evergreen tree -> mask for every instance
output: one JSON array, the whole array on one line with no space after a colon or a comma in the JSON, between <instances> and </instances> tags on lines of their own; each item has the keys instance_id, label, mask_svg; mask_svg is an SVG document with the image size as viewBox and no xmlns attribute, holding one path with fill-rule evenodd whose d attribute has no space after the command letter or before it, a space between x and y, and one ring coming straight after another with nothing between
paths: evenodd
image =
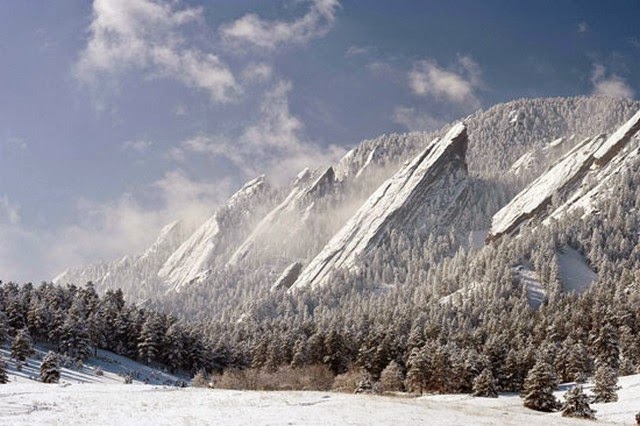
<instances>
[{"instance_id":1,"label":"evergreen tree","mask_svg":"<svg viewBox=\"0 0 640 426\"><path fill-rule=\"evenodd\" d=\"M485 368L480 375L475 378L473 382L473 396L483 397L498 398L498 393L496 387L496 381L490 369Z\"/></svg>"},{"instance_id":2,"label":"evergreen tree","mask_svg":"<svg viewBox=\"0 0 640 426\"><path fill-rule=\"evenodd\" d=\"M599 403L603 403L614 402L618 400L617 391L617 376L615 371L607 365L602 365L596 370L595 379L595 385L592 391L594 394L594 402Z\"/></svg>"},{"instance_id":3,"label":"evergreen tree","mask_svg":"<svg viewBox=\"0 0 640 426\"><path fill-rule=\"evenodd\" d=\"M525 380L523 389L524 403L525 407L540 411L548 412L558 410L559 404L553 394L553 392L557 386L556 380L556 376L551 365L542 360L537 362L529 372Z\"/></svg>"},{"instance_id":4,"label":"evergreen tree","mask_svg":"<svg viewBox=\"0 0 640 426\"><path fill-rule=\"evenodd\" d=\"M59 358L57 354L51 351L49 351L45 357L40 367L40 378L43 383L57 383L60 378L60 373Z\"/></svg>"},{"instance_id":5,"label":"evergreen tree","mask_svg":"<svg viewBox=\"0 0 640 426\"><path fill-rule=\"evenodd\" d=\"M5 384L9 382L9 379L7 373L7 366L6 362L2 359L0 359L0 384Z\"/></svg>"},{"instance_id":6,"label":"evergreen tree","mask_svg":"<svg viewBox=\"0 0 640 426\"><path fill-rule=\"evenodd\" d=\"M25 361L27 357L31 355L33 351L31 337L27 329L23 328L17 333L12 342L11 351L11 356L18 361L23 362Z\"/></svg>"},{"instance_id":7,"label":"evergreen tree","mask_svg":"<svg viewBox=\"0 0 640 426\"><path fill-rule=\"evenodd\" d=\"M606 364L613 369L618 370L620 363L620 352L618 335L616 327L608 322L607 324L600 329L598 337L594 340L593 344L596 356L596 367ZM609 318L613 315L607 312L607 317Z\"/></svg>"},{"instance_id":8,"label":"evergreen tree","mask_svg":"<svg viewBox=\"0 0 640 426\"><path fill-rule=\"evenodd\" d=\"M589 398L583 391L582 386L576 386L566 392L564 396L565 402L562 408L562 417L571 417L595 420L595 410L591 409L589 405Z\"/></svg>"},{"instance_id":9,"label":"evergreen tree","mask_svg":"<svg viewBox=\"0 0 640 426\"><path fill-rule=\"evenodd\" d=\"M383 370L380 376L380 381L379 381L382 392L399 392L403 390L404 376L400 367L395 361L391 361L387 367Z\"/></svg>"},{"instance_id":10,"label":"evergreen tree","mask_svg":"<svg viewBox=\"0 0 640 426\"><path fill-rule=\"evenodd\" d=\"M143 324L138 342L138 355L141 360L147 364L151 363L152 361L156 361L162 344L162 327L159 316L152 312L147 318Z\"/></svg>"}]
</instances>

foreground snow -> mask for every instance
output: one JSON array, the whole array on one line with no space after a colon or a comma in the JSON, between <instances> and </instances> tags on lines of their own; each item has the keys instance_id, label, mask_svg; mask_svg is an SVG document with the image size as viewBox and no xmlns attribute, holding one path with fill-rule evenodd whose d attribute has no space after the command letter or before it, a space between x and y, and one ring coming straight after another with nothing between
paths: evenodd
<instances>
[{"instance_id":1,"label":"foreground snow","mask_svg":"<svg viewBox=\"0 0 640 426\"><path fill-rule=\"evenodd\" d=\"M260 392L167 387L136 384L98 384L94 383L47 385L31 381L22 381L0 386L0 424L30 425L35 424L75 424L198 425L205 424L228 425L357 425L380 424L409 425L427 424L432 425L510 425L589 424L582 420L562 418L559 413L546 414L525 409L517 395L502 395L499 399L474 398L467 395L426 396L418 398L340 394L327 392ZM640 408L640 375L621 378L620 402L608 404L594 404L600 424L634 424L634 415Z\"/></svg>"}]
</instances>

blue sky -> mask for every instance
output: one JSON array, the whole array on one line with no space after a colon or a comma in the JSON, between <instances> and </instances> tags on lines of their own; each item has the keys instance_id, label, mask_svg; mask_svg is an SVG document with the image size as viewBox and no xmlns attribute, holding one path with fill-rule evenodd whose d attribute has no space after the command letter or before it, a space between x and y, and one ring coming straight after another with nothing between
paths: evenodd
<instances>
[{"instance_id":1,"label":"blue sky","mask_svg":"<svg viewBox=\"0 0 640 426\"><path fill-rule=\"evenodd\" d=\"M428 130L481 108L514 98L600 94L637 98L640 78L640 6L637 1L563 1L517 2L510 1L236 0L198 2L185 0L83 0L35 1L9 0L0 2L0 235L0 280L46 280L66 267L143 250L161 226L177 217L195 223L204 218L244 181L265 172L275 184L282 184L303 167L332 162L360 140L391 131Z\"/></svg>"}]
</instances>

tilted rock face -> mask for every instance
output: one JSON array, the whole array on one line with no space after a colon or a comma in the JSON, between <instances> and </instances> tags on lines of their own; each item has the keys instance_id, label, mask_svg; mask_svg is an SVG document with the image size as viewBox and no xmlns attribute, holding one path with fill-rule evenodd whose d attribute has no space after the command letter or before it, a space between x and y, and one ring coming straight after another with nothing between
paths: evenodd
<instances>
[{"instance_id":1,"label":"tilted rock face","mask_svg":"<svg viewBox=\"0 0 640 426\"><path fill-rule=\"evenodd\" d=\"M446 222L461 208L460 201L465 197L468 187L465 157L468 142L466 128L463 124L457 124L441 139L434 140L429 146L410 162L405 164L397 173L381 185L375 192L302 272L290 290L300 289L308 287L315 288L326 284L334 272L340 269L352 269L356 267L359 259L375 248L386 233L393 229L419 229L430 224L425 224L426 210L438 212L438 217Z\"/></svg>"},{"instance_id":2,"label":"tilted rock face","mask_svg":"<svg viewBox=\"0 0 640 426\"><path fill-rule=\"evenodd\" d=\"M305 230L306 222L310 220L318 206L317 203L333 192L337 184L333 168L330 167L316 177L307 169L303 170L298 176L292 190L284 200L264 217L241 245L237 249L228 261L228 266L236 266L245 260L252 259L262 261L283 255L287 249L303 240L306 235L301 235Z\"/></svg>"},{"instance_id":3,"label":"tilted rock face","mask_svg":"<svg viewBox=\"0 0 640 426\"><path fill-rule=\"evenodd\" d=\"M586 205L585 199L578 201L587 193L589 201L594 199L593 189L601 187L612 174L612 167L619 168L626 158L636 155L625 150L629 142L640 129L640 111L609 137L598 136L584 141L569 152L555 165L518 194L513 200L494 215L488 241L495 240L506 234L514 234L520 226L534 217L543 218L547 217L547 211L555 195L562 203L553 214L556 218L562 212L567 211L570 206Z\"/></svg>"},{"instance_id":4,"label":"tilted rock face","mask_svg":"<svg viewBox=\"0 0 640 426\"><path fill-rule=\"evenodd\" d=\"M134 256L126 256L117 261L92 265L74 270L68 270L54 279L53 283L72 283L81 285L89 281L93 282L98 290L102 291L108 289L121 288L125 294L134 299L143 298L160 284L156 276L158 271L167 259L186 238L191 230L180 221L175 221L162 229L156 240L142 255Z\"/></svg>"},{"instance_id":5,"label":"tilted rock face","mask_svg":"<svg viewBox=\"0 0 640 426\"><path fill-rule=\"evenodd\" d=\"M236 246L246 236L247 230L251 229L268 208L271 191L270 186L262 176L247 183L227 201L226 205L216 211L213 216L194 232L166 261L158 273L158 277L168 289L178 291L186 285L206 279L211 273L213 268L223 265L228 260L230 248Z\"/></svg>"},{"instance_id":6,"label":"tilted rock face","mask_svg":"<svg viewBox=\"0 0 640 426\"><path fill-rule=\"evenodd\" d=\"M280 289L286 289L290 288L297 279L303 267L302 263L298 262L295 262L285 269L272 286L270 290L273 292Z\"/></svg>"}]
</instances>

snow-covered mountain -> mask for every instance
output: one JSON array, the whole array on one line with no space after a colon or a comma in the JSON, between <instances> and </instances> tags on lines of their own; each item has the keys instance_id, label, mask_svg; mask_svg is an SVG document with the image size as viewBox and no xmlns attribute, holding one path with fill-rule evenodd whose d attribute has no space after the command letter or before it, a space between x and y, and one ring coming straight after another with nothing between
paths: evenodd
<instances>
[{"instance_id":1,"label":"snow-covered mountain","mask_svg":"<svg viewBox=\"0 0 640 426\"><path fill-rule=\"evenodd\" d=\"M230 249L241 241L260 218L268 211L274 197L274 192L263 176L248 182L237 192L201 226L169 256L157 273L157 277L171 290L178 291L187 284L204 281L214 268L223 265L231 254Z\"/></svg>"},{"instance_id":2,"label":"snow-covered mountain","mask_svg":"<svg viewBox=\"0 0 640 426\"><path fill-rule=\"evenodd\" d=\"M638 112L608 138L601 135L586 139L564 156L561 160L522 191L508 204L493 216L489 239L494 240L505 234L513 233L524 223L533 218L546 218L548 206L555 204L552 216L557 217L568 210L580 207L587 210L592 202L606 189L609 178L619 172L638 155L638 144L630 142L640 129L640 112Z\"/></svg>"},{"instance_id":3,"label":"snow-covered mountain","mask_svg":"<svg viewBox=\"0 0 640 426\"><path fill-rule=\"evenodd\" d=\"M640 108L640 102L619 99L578 97L516 100L474 113L465 119L466 132L464 156L443 154L429 168L426 161L436 155L430 149L446 146L447 136L462 130L459 125L448 125L439 131L384 135L364 141L347 153L338 164L317 170L305 169L289 187L271 188L264 177L249 182L209 219L194 231L175 224L164 230L157 243L144 254L65 272L55 282L95 282L99 290L120 287L127 296L138 299L155 298L178 290L182 293L194 283L217 288L226 296L244 299L247 293L269 291L274 282L286 287L298 278L295 288L313 287L335 270L353 268L377 243L388 244L386 236L406 228L429 228L434 246L444 254L456 249L470 232L484 233L491 227L493 237L512 231L533 214L540 212L558 199L573 205L583 205L590 199L598 199L606 188L606 178L626 166L619 150L629 157L624 144L596 136L611 133ZM431 206L427 203L436 187L451 189L447 203ZM449 207L455 214L439 211L439 221L424 216L425 209L436 209ZM441 244L436 242L444 233L459 242ZM601 185L578 185L585 181L597 180ZM531 183L548 166L550 170ZM439 169L438 178L430 173ZM551 166L565 153L556 166ZM228 293L234 285L233 296ZM413 174L418 170L426 175ZM406 238L414 238L409 231Z\"/></svg>"},{"instance_id":4,"label":"snow-covered mountain","mask_svg":"<svg viewBox=\"0 0 640 426\"><path fill-rule=\"evenodd\" d=\"M440 225L439 221L449 224L455 215L464 208L468 187L465 157L468 142L466 128L463 124L457 124L441 139L436 139L412 161L401 168L397 173L378 188L349 221L331 240L303 271L292 289L312 288L326 284L331 277L331 273L339 269L353 269L357 267L357 263L393 229L420 229L426 226L434 227ZM426 220L431 217L436 220Z\"/></svg>"},{"instance_id":5,"label":"snow-covered mountain","mask_svg":"<svg viewBox=\"0 0 640 426\"><path fill-rule=\"evenodd\" d=\"M137 299L144 299L159 291L160 282L157 278L157 273L167 260L190 234L192 230L180 221L175 221L163 227L155 241L142 255L132 256L124 256L121 260L93 265L88 267L68 270L54 278L52 282L62 284L67 283L84 284L90 281L101 291L108 289L122 288L126 289L129 295Z\"/></svg>"}]
</instances>

